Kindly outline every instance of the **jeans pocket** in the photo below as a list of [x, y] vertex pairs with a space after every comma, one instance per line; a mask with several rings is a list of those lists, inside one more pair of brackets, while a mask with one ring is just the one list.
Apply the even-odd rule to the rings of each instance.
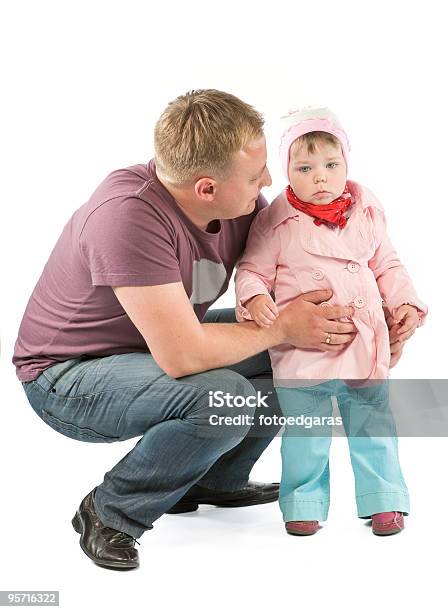
[[40, 387], [47, 391], [55, 387], [56, 384], [59, 380], [61, 378], [75, 366], [83, 360], [80, 357], [75, 359], [71, 359], [64, 362], [58, 363], [51, 366], [42, 372], [40, 376], [35, 381]]
[[36, 414], [42, 419], [42, 406], [46, 399], [48, 394], [35, 380], [34, 381], [22, 382], [22, 386], [24, 390], [29, 403]]

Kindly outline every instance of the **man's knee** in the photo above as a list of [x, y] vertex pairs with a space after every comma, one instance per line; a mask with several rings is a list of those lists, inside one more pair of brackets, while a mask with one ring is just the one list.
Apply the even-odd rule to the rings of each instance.
[[253, 424], [254, 415], [257, 407], [258, 395], [252, 384], [243, 376], [229, 369], [222, 368], [218, 370], [211, 370], [200, 374], [201, 378], [195, 408], [189, 412], [187, 419], [199, 425], [205, 425], [219, 435], [225, 435], [243, 437]]

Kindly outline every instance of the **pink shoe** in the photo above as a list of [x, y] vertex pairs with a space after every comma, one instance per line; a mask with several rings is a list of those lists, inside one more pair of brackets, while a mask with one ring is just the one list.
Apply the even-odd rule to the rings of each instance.
[[290, 521], [285, 523], [286, 532], [292, 535], [312, 535], [316, 533], [320, 528], [319, 522], [314, 520], [312, 521]]
[[372, 515], [372, 532], [376, 535], [392, 535], [404, 530], [404, 520], [403, 513], [395, 511], [393, 512], [383, 512]]

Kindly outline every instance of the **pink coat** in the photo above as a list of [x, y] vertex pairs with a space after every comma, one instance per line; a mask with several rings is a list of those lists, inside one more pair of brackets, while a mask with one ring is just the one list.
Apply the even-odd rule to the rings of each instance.
[[355, 312], [352, 319], [358, 331], [352, 343], [339, 352], [298, 349], [286, 343], [269, 349], [276, 384], [288, 386], [288, 380], [299, 386], [331, 379], [384, 379], [388, 377], [390, 360], [389, 335], [382, 307], [384, 302], [393, 315], [399, 306], [406, 303], [414, 305], [419, 309], [421, 326], [427, 313], [427, 306], [419, 300], [408, 273], [400, 261], [388, 237], [383, 207], [368, 189], [352, 181], [347, 182], [354, 201], [346, 228], [332, 229], [325, 225], [316, 226], [311, 217], [297, 210], [289, 204], [283, 191], [271, 204], [257, 215], [249, 232], [246, 249], [238, 263], [236, 277], [237, 321], [250, 320], [250, 314], [243, 305], [249, 298], [257, 294], [268, 294], [273, 290], [279, 311], [301, 293], [329, 287], [334, 293], [328, 304], [353, 305]]

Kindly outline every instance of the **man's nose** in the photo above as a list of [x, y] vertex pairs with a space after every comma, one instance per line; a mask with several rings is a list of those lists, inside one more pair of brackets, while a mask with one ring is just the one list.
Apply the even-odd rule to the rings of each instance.
[[273, 185], [272, 184], [272, 180], [271, 176], [267, 167], [266, 167], [264, 172], [262, 176], [261, 186], [260, 188]]

